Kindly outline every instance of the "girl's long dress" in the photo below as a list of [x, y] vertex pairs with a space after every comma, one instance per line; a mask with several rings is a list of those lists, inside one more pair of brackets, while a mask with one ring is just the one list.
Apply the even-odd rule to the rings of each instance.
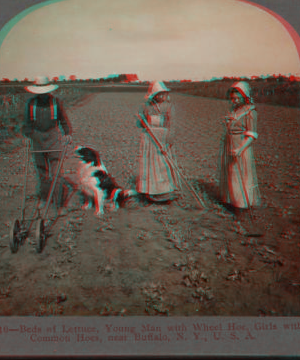
[[254, 142], [257, 137], [257, 114], [254, 106], [246, 105], [230, 115], [236, 119], [231, 121], [227, 124], [227, 130], [223, 144], [221, 156], [220, 196], [222, 201], [238, 208], [248, 208], [247, 199], [247, 194], [250, 206], [258, 206], [260, 203], [260, 194], [258, 186], [253, 148], [253, 141], [250, 145], [242, 154], [240, 157], [235, 158], [230, 155], [230, 151], [239, 147], [245, 140], [247, 136], [254, 137]]
[[[141, 135], [140, 155], [139, 172], [137, 180], [137, 192], [153, 196], [154, 200], [167, 200], [173, 192], [177, 190], [178, 181], [175, 173], [167, 160], [145, 129], [144, 129]], [[169, 130], [169, 112], [161, 111], [163, 112], [156, 111], [155, 108], [145, 106], [143, 110], [144, 115], [152, 132], [164, 147], [165, 146]], [[172, 155], [169, 150], [168, 154], [172, 160]]]

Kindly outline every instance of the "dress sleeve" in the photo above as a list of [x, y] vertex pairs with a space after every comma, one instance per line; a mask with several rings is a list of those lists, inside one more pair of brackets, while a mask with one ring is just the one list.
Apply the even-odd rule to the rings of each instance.
[[246, 116], [246, 125], [245, 123], [246, 130], [244, 134], [253, 138], [253, 139], [257, 139], [258, 138], [257, 127], [257, 111], [255, 110], [251, 110]]

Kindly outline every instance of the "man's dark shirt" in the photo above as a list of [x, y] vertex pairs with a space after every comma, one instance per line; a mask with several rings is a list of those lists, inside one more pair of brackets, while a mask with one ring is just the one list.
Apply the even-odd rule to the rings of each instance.
[[[51, 130], [60, 125], [63, 130], [65, 135], [71, 135], [71, 127], [63, 108], [59, 100], [55, 98], [57, 106], [57, 118], [55, 121], [51, 113], [51, 98], [54, 97], [50, 94], [44, 94], [42, 95], [38, 95], [29, 99], [26, 104], [24, 124], [22, 132], [27, 137], [34, 139], [38, 137], [38, 133], [45, 133]], [[36, 116], [34, 121], [30, 114], [30, 104], [34, 104], [34, 99], [37, 99], [36, 108]]]

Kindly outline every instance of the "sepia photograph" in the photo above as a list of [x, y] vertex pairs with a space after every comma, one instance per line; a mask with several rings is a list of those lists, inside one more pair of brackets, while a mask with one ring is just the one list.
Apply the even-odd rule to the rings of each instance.
[[[0, 327], [0, 343], [5, 355], [24, 354], [8, 352], [5, 336], [9, 336], [12, 350], [14, 337], [22, 338], [22, 343], [46, 346], [51, 355], [55, 346], [73, 356], [73, 339], [80, 355], [102, 354], [104, 347], [108, 354], [132, 354], [137, 343], [136, 354], [172, 355], [174, 348], [182, 349], [177, 354], [202, 355], [199, 344], [207, 348], [221, 337], [217, 351], [205, 350], [205, 354], [222, 355], [222, 346], [226, 347], [226, 354], [263, 355], [271, 353], [255, 348], [261, 336], [266, 336], [266, 348], [275, 333], [292, 333], [293, 342], [298, 343], [300, 307], [300, 208], [299, 203], [300, 165], [299, 161], [300, 71], [299, 2], [292, 0], [109, 0], [26, 0], [13, 2], [1, 1], [0, 50], [0, 315], [9, 325]], [[300, 347], [283, 348], [281, 355], [299, 355]], [[89, 353], [83, 346], [103, 344]], [[246, 352], [239, 353], [242, 341], [247, 341]], [[239, 344], [234, 351], [232, 345], [238, 338]], [[39, 320], [47, 325], [39, 327]], [[239, 324], [229, 318], [239, 319]]]

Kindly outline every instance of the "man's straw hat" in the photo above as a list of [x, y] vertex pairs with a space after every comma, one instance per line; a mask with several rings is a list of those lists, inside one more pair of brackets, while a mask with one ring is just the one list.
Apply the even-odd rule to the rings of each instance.
[[44, 76], [37, 76], [34, 81], [34, 85], [28, 86], [25, 87], [26, 90], [32, 93], [37, 94], [43, 94], [51, 92], [57, 89], [58, 87], [58, 85], [50, 84], [48, 77]]
[[150, 100], [159, 93], [162, 92], [168, 92], [171, 90], [169, 89], [168, 89], [162, 81], [154, 81], [150, 86], [148, 90], [148, 92], [145, 97]]

